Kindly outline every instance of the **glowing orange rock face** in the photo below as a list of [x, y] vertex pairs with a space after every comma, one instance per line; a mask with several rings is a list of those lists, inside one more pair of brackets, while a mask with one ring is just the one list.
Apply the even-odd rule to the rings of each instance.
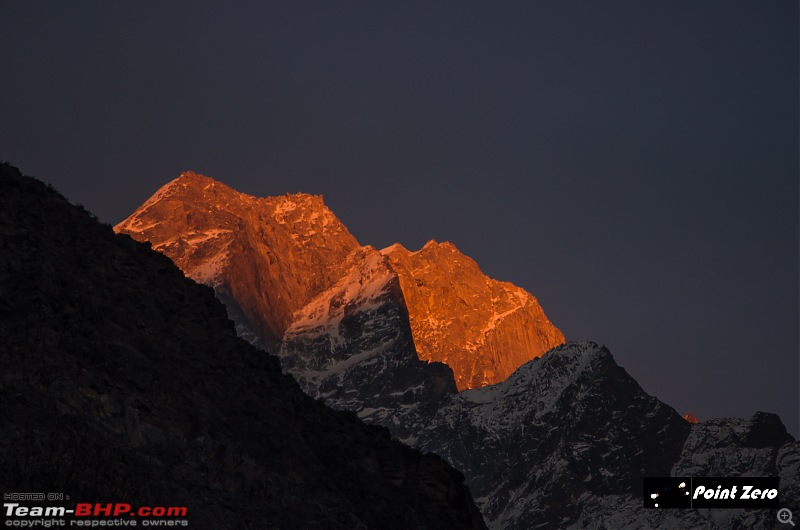
[[503, 381], [521, 365], [565, 341], [563, 333], [550, 323], [534, 296], [513, 284], [494, 280], [483, 274], [473, 260], [462, 254], [451, 243], [430, 241], [419, 252], [411, 252], [397, 244], [383, 250], [398, 275], [409, 312], [414, 341], [420, 359], [443, 362], [453, 369], [457, 386], [461, 390], [480, 387]]
[[167, 255], [193, 280], [213, 287], [232, 313], [241, 313], [252, 331], [262, 339], [265, 347], [275, 347], [292, 321], [292, 315], [338, 279], [330, 265], [343, 262], [350, 252], [359, 247], [358, 242], [323, 203], [322, 197], [303, 194], [258, 198], [241, 193], [208, 177], [187, 171], [163, 187], [115, 229], [140, 241], [149, 241], [155, 249]]
[[[208, 177], [188, 171], [166, 185], [115, 228], [167, 255], [191, 278], [214, 288], [236, 321], [244, 321], [239, 333], [271, 350], [277, 347], [290, 327], [314, 298], [356, 272], [347, 269], [348, 257], [363, 248], [323, 202], [322, 197], [303, 194], [258, 198], [243, 194]], [[447, 363], [453, 370], [459, 390], [484, 386], [504, 380], [519, 366], [565, 341], [562, 333], [550, 323], [536, 299], [521, 288], [485, 277], [474, 261], [460, 253], [452, 244], [431, 242], [415, 253], [396, 244], [382, 251], [392, 274], [397, 274], [408, 311], [414, 343], [420, 359]]]

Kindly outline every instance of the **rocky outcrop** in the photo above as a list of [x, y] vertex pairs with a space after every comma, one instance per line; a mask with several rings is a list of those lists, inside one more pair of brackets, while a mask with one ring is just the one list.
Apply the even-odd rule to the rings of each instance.
[[521, 365], [564, 342], [564, 336], [547, 318], [535, 297], [511, 283], [494, 280], [483, 274], [475, 262], [459, 252], [453, 244], [430, 241], [419, 251], [412, 253], [397, 243], [381, 252], [387, 256], [392, 267], [398, 274], [410, 317], [410, 322], [419, 359], [442, 362], [452, 367], [459, 390], [481, 387], [503, 381]]
[[[42, 184], [3, 164], [0, 169], [0, 427], [0, 476], [8, 492], [68, 492], [73, 502], [124, 502], [142, 506], [187, 506], [190, 526], [213, 529], [312, 528], [485, 528], [459, 473], [434, 455], [424, 455], [393, 440], [386, 429], [366, 426], [351, 413], [334, 411], [304, 394], [292, 378], [282, 373], [277, 359], [240, 340], [211, 289], [186, 279], [168, 258], [125, 236], [119, 236]], [[193, 263], [202, 264], [202, 241], [164, 238], [165, 247], [196, 246]], [[169, 207], [201, 217], [205, 214], [175, 201]], [[201, 187], [224, 203], [224, 189]], [[238, 245], [236, 236], [220, 235], [219, 239]]]

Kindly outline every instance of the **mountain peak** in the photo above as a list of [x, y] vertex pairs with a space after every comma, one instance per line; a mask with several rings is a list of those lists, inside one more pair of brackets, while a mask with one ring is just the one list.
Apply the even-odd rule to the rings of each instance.
[[443, 250], [453, 252], [460, 252], [452, 242], [446, 241], [439, 243], [435, 239], [431, 239], [424, 245], [420, 251], [434, 251]]
[[461, 254], [464, 258], [469, 259], [461, 253], [453, 243], [446, 241], [439, 243], [435, 239], [431, 239], [424, 244], [419, 250], [415, 251], [409, 250], [399, 242], [384, 248], [380, 251], [383, 254], [388, 255], [394, 253], [399, 253], [405, 255], [417, 254], [422, 252], [431, 253], [439, 253], [443, 251]]
[[333, 223], [342, 226], [331, 210], [326, 206], [322, 195], [314, 195], [303, 193], [292, 194], [288, 193], [284, 195], [259, 199], [265, 203], [272, 206], [272, 215], [280, 222], [289, 222], [296, 223], [302, 220], [314, 224], [316, 229], [321, 229]]
[[564, 336], [547, 318], [535, 298], [524, 290], [509, 283], [491, 279], [482, 272], [476, 262], [463, 254], [450, 242], [439, 243], [431, 239], [418, 252], [409, 252], [399, 245], [394, 245], [383, 251], [398, 274], [408, 309], [415, 343], [420, 359], [445, 363], [453, 369], [459, 390], [480, 387], [502, 381], [522, 364], [564, 342]]
[[214, 179], [205, 175], [196, 172], [192, 170], [188, 170], [181, 173], [177, 180], [183, 179], [188, 180], [214, 180]]
[[[550, 350], [540, 358], [529, 361], [500, 383], [459, 393], [430, 420], [426, 421], [417, 438], [417, 446], [436, 453], [464, 468], [474, 495], [491, 527], [509, 529], [547, 528], [661, 528], [646, 518], [649, 511], [641, 508], [641, 493], [637, 491], [643, 475], [667, 476], [692, 428], [674, 410], [645, 393], [632, 377], [616, 363], [607, 348], [592, 342], [565, 343]], [[683, 522], [668, 527], [711, 527]], [[631, 503], [623, 509], [608, 510], [625, 502]], [[607, 523], [608, 515], [625, 519]]]
[[[570, 382], [576, 380], [587, 370], [602, 373], [609, 367], [618, 367], [608, 348], [592, 341], [581, 341], [561, 344], [553, 348], [541, 357], [534, 358], [522, 365], [505, 380], [503, 385], [495, 385], [486, 389], [490, 393], [497, 390], [517, 386], [528, 387], [531, 392], [544, 395], [552, 392], [552, 389], [560, 385], [566, 388]], [[541, 372], [547, 373], [548, 386], [541, 385]], [[560, 374], [558, 378], [552, 377], [554, 373]]]
[[268, 347], [275, 346], [292, 321], [292, 314], [329, 286], [333, 278], [330, 264], [342, 263], [350, 252], [359, 246], [354, 237], [324, 204], [322, 196], [301, 193], [261, 198], [241, 193], [209, 177], [188, 171], [161, 188], [129, 217], [114, 228], [118, 232], [125, 233], [140, 241], [149, 241], [155, 249], [167, 255], [193, 280], [215, 287], [239, 326], [239, 332], [248, 337], [261, 337], [253, 342]]
[[223, 183], [211, 177], [196, 172], [192, 170], [188, 170], [180, 173], [179, 177], [166, 184], [162, 189], [167, 189], [176, 194], [186, 194], [195, 191], [207, 190], [213, 188], [217, 190], [224, 190], [228, 193], [239, 193]]
[[407, 254], [412, 253], [400, 243], [395, 243], [391, 245], [380, 250], [381, 254], [386, 255], [396, 252]]

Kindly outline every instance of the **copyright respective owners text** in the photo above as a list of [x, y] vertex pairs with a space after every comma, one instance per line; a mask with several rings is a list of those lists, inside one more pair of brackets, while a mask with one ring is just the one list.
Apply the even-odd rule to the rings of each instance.
[[108, 502], [86, 502], [61, 492], [8, 492], [3, 494], [3, 510], [6, 527], [28, 528], [77, 527], [105, 528], [109, 527], [190, 527], [187, 506], [163, 505], [145, 505], [122, 501]]

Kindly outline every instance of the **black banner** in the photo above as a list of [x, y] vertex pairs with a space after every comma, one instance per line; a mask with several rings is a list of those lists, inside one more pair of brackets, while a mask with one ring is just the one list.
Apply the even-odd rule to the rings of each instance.
[[780, 507], [779, 481], [776, 477], [644, 477], [643, 503], [645, 508], [750, 508], [759, 509]]

